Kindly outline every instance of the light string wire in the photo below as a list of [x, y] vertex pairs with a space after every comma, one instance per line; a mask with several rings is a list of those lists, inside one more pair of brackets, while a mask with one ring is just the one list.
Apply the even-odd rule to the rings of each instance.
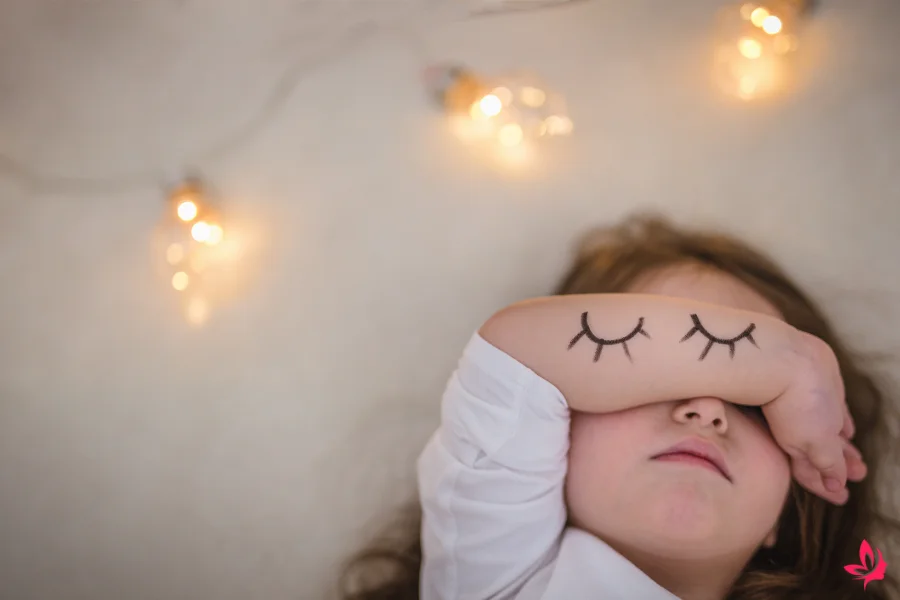
[[[429, 60], [427, 46], [421, 37], [413, 34], [412, 29], [396, 22], [380, 23], [375, 17], [350, 27], [336, 44], [329, 44], [328, 50], [305, 56], [287, 68], [260, 106], [250, 118], [183, 165], [185, 171], [182, 175], [194, 177], [210, 164], [232, 155], [264, 130], [284, 108], [300, 84], [314, 71], [345, 55], [379, 33], [392, 31], [404, 35], [412, 50], [424, 61]], [[84, 177], [48, 173], [9, 154], [0, 153], [0, 177], [20, 186], [33, 193], [51, 193], [75, 196], [94, 195], [113, 195], [153, 187], [165, 189], [172, 185], [171, 174], [158, 169], [98, 177]], [[512, 13], [532, 12], [588, 1], [584, 0], [514, 0], [514, 3], [499, 2], [496, 6], [466, 12], [461, 20], [466, 21]]]
[[508, 3], [502, 2], [497, 2], [498, 6], [489, 6], [468, 12], [469, 18], [477, 18], [506, 15], [512, 13], [517, 13], [530, 12], [536, 10], [547, 10], [571, 5], [577, 3], [584, 3], [591, 0], [512, 0]]

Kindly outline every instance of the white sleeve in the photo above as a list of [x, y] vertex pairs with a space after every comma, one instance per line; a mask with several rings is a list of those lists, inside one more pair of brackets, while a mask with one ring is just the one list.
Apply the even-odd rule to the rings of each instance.
[[555, 558], [567, 517], [563, 493], [569, 442], [569, 410], [560, 390], [509, 355], [488, 343], [477, 332], [470, 340], [444, 392], [440, 427], [429, 441], [417, 463], [420, 499], [423, 511], [422, 540], [421, 600], [478, 600], [514, 598], [520, 589], [537, 571]]

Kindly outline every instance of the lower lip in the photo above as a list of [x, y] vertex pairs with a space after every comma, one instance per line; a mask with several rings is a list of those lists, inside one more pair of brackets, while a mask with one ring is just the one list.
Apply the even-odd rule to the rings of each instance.
[[674, 453], [657, 457], [655, 460], [660, 461], [681, 463], [699, 466], [711, 471], [724, 478], [724, 476], [717, 466], [708, 460], [691, 454], [681, 453]]

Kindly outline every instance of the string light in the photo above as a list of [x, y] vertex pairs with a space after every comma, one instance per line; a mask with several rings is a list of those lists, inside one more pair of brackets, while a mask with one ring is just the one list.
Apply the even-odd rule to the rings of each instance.
[[757, 99], [773, 95], [787, 86], [790, 67], [790, 56], [798, 47], [798, 28], [801, 18], [812, 6], [811, 2], [803, 0], [771, 0], [764, 3], [750, 2], [725, 10], [720, 18], [717, 33], [715, 76], [718, 84], [725, 92], [745, 100]]
[[221, 214], [214, 206], [209, 193], [197, 179], [189, 179], [176, 186], [168, 195], [165, 213], [157, 232], [157, 246], [162, 257], [163, 273], [170, 287], [179, 297], [185, 317], [191, 325], [202, 325], [209, 318], [213, 302], [221, 298], [225, 287], [232, 283], [235, 263], [242, 256], [241, 247], [226, 230]]
[[535, 78], [527, 75], [513, 75], [491, 79], [483, 78], [462, 67], [450, 65], [437, 65], [428, 68], [425, 73], [425, 80], [430, 92], [451, 117], [459, 135], [464, 138], [490, 140], [502, 147], [514, 148], [542, 138], [569, 135], [574, 127], [560, 96], [547, 91]]
[[[205, 165], [231, 157], [271, 124], [293, 97], [299, 85], [304, 82], [309, 74], [357, 49], [363, 44], [387, 32], [398, 34], [408, 42], [416, 54], [416, 59], [428, 63], [430, 54], [427, 43], [420, 34], [399, 21], [386, 21], [380, 14], [360, 19], [364, 8], [371, 4], [358, 0], [328, 3], [349, 11], [348, 26], [338, 34], [338, 42], [329, 39], [325, 49], [298, 56], [272, 85], [271, 91], [247, 120], [228, 131], [186, 162], [190, 165]], [[167, 173], [169, 169], [149, 168], [131, 172], [109, 173], [93, 177], [50, 172], [11, 153], [0, 152], [0, 177], [33, 192], [95, 197], [99, 195], [114, 195], [159, 187], [162, 173]], [[580, 0], [500, 0], [486, 4], [480, 3], [462, 9], [461, 20], [470, 22], [505, 14], [538, 12], [584, 1]], [[331, 140], [327, 136], [304, 148], [310, 151], [315, 144]], [[326, 115], [325, 120], [339, 118], [334, 115]], [[331, 103], [336, 111], [342, 103]], [[321, 8], [316, 5], [315, 10], [318, 17]]]
[[[490, 140], [503, 149], [519, 148], [539, 139], [570, 135], [574, 127], [561, 97], [529, 75], [488, 78], [456, 65], [438, 65], [425, 70], [428, 89], [453, 118], [460, 135]], [[183, 299], [186, 318], [197, 325], [208, 319], [221, 278], [215, 275], [233, 273], [232, 267], [244, 250], [235, 241], [198, 180], [187, 180], [170, 193], [163, 229], [164, 246], [156, 253], [162, 260], [168, 286]], [[769, 0], [763, 3], [749, 2], [729, 11], [721, 29], [717, 53], [717, 78], [726, 90], [744, 99], [758, 98], [776, 90], [784, 79], [788, 56], [798, 48], [797, 24], [812, 6], [812, 0]], [[0, 174], [33, 191], [84, 195], [117, 194], [158, 184], [158, 169], [93, 178], [85, 178], [47, 173], [12, 156], [0, 154]], [[309, 71], [330, 58], [306, 57], [289, 67], [255, 116], [197, 154], [190, 164], [207, 164], [231, 154], [259, 132], [280, 110]], [[571, 2], [575, 0], [532, 0], [508, 0], [500, 0], [504, 8], [470, 13], [469, 19], [515, 10], [533, 10]], [[352, 47], [385, 27], [375, 18], [350, 28], [342, 40]]]

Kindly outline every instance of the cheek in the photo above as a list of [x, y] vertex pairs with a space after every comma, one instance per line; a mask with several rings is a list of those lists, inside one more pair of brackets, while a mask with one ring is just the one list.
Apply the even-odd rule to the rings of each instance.
[[736, 497], [731, 514], [739, 514], [743, 516], [732, 525], [735, 538], [751, 541], [759, 545], [776, 525], [788, 500], [792, 477], [788, 458], [777, 445], [768, 433], [760, 430], [741, 439], [740, 449], [742, 458], [737, 470], [742, 476], [735, 487]]
[[[597, 472], [605, 471], [625, 462], [623, 454], [627, 454], [636, 447], [641, 436], [638, 420], [633, 417], [635, 411], [624, 411], [617, 413], [600, 415], [590, 414], [577, 414], [573, 417], [571, 427], [571, 438], [570, 461], [594, 466]], [[611, 457], [618, 457], [618, 460], [610, 460]]]
[[744, 488], [753, 491], [760, 501], [770, 505], [777, 504], [779, 512], [787, 497], [792, 479], [789, 458], [779, 447], [769, 433], [761, 428], [754, 428], [748, 432], [742, 441], [742, 450], [743, 462], [739, 471], [745, 473], [746, 484]]
[[590, 521], [595, 518], [590, 515], [603, 514], [620, 509], [617, 505], [623, 500], [623, 496], [609, 493], [610, 490], [623, 490], [622, 482], [634, 475], [637, 461], [641, 460], [640, 447], [650, 447], [649, 433], [632, 410], [602, 415], [578, 414], [573, 416], [571, 428], [571, 439], [566, 486], [566, 493], [571, 519], [576, 522]]

